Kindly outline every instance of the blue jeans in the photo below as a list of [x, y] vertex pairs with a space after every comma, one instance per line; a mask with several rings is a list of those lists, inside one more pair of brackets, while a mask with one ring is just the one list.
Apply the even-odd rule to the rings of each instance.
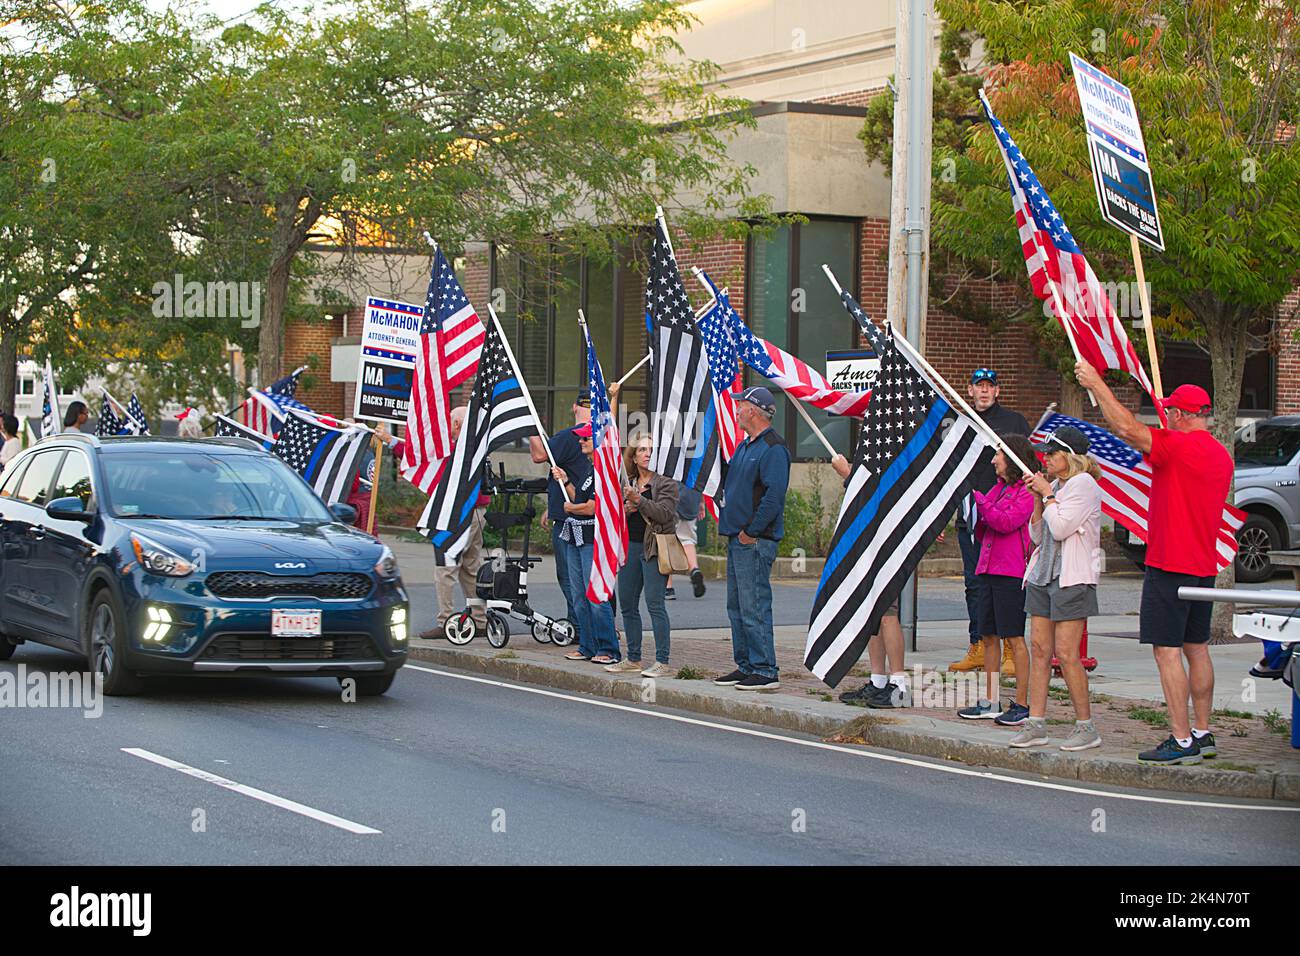
[[582, 630], [579, 620], [578, 610], [571, 596], [569, 582], [569, 552], [574, 548], [570, 542], [561, 538], [560, 533], [564, 520], [551, 522], [551, 539], [555, 561], [557, 582], [566, 601], [566, 616], [573, 624], [580, 643]]
[[956, 532], [963, 562], [964, 588], [965, 601], [968, 613], [969, 633], [969, 641], [972, 645], [981, 643], [979, 584], [975, 571], [978, 563], [979, 549], [972, 533], [958, 525]]
[[618, 598], [621, 608], [627, 647], [627, 656], [630, 661], [640, 662], [642, 657], [642, 622], [639, 605], [643, 593], [651, 621], [655, 645], [655, 658], [658, 663], [668, 664], [670, 649], [670, 627], [664, 599], [667, 577], [660, 572], [657, 558], [645, 558], [643, 542], [630, 541], [627, 562], [618, 574]]
[[727, 607], [731, 628], [734, 659], [738, 669], [746, 675], [754, 674], [775, 679], [779, 675], [775, 657], [770, 574], [777, 552], [777, 541], [760, 538], [753, 546], [741, 544], [737, 535], [729, 539], [727, 553]]
[[575, 547], [571, 542], [560, 540], [566, 549], [568, 560], [567, 575], [569, 586], [569, 601], [576, 611], [579, 634], [579, 648], [585, 656], [590, 657], [605, 654], [616, 660], [620, 660], [620, 651], [614, 627], [613, 610], [608, 602], [595, 604], [586, 597], [586, 590], [594, 558], [594, 544], [589, 537], [582, 547]]

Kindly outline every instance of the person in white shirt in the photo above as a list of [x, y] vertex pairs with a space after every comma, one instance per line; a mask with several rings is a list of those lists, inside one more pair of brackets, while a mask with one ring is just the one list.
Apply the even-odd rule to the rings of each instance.
[[3, 437], [3, 445], [0, 449], [0, 470], [22, 450], [21, 440], [18, 436], [19, 423], [16, 417], [9, 413], [4, 413], [0, 418], [0, 433]]

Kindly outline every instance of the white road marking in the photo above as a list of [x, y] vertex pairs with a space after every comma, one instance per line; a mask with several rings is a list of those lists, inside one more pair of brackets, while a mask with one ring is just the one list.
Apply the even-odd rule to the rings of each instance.
[[1011, 784], [1111, 799], [1207, 808], [1298, 813], [1300, 807], [1225, 803], [1119, 793], [1014, 777], [987, 771], [941, 765], [920, 760], [800, 738], [631, 706], [611, 701], [577, 696], [545, 689], [424, 667], [407, 663], [405, 668], [442, 676], [617, 710], [749, 736], [894, 763], [962, 776], [975, 777]]
[[256, 788], [251, 787], [139, 748], [121, 748], [123, 752], [180, 772], [223, 788], [356, 834], [381, 834], [381, 831]]

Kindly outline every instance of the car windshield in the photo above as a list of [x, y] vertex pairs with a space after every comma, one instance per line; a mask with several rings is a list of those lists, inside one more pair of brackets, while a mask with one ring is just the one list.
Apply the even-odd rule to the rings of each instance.
[[1287, 464], [1300, 452], [1300, 427], [1275, 425], [1248, 426], [1238, 433], [1234, 448], [1234, 458], [1237, 463], [1276, 466]]
[[207, 519], [275, 519], [321, 521], [335, 520], [323, 503], [299, 477], [280, 460], [270, 456], [224, 453], [186, 448], [111, 453], [102, 456], [109, 500], [115, 516], [198, 520]]

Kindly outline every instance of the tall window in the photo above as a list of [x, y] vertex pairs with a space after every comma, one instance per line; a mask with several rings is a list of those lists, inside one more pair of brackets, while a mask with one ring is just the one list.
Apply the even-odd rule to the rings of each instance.
[[[768, 236], [751, 236], [748, 249], [747, 288], [748, 323], [755, 332], [824, 373], [826, 352], [856, 346], [856, 328], [824, 275], [822, 264], [828, 265], [847, 288], [856, 288], [859, 253], [857, 221], [815, 218], [806, 223], [780, 227]], [[786, 438], [796, 459], [827, 458], [827, 451], [783, 394], [778, 393], [775, 426]], [[851, 458], [851, 420], [828, 414], [805, 404], [805, 408], [836, 449]], [[749, 370], [746, 384], [765, 384], [764, 378]]]
[[[632, 249], [620, 250], [614, 261], [563, 253], [554, 247], [542, 259], [524, 258], [508, 247], [493, 245], [490, 281], [494, 301], [505, 303], [497, 312], [543, 421], [550, 432], [572, 425], [571, 409], [579, 389], [587, 384], [585, 352], [577, 311], [583, 309], [608, 384], [613, 382], [645, 355], [647, 344], [641, 301], [644, 280], [635, 266]], [[645, 411], [648, 380], [643, 369], [625, 383], [619, 399], [631, 411]]]

